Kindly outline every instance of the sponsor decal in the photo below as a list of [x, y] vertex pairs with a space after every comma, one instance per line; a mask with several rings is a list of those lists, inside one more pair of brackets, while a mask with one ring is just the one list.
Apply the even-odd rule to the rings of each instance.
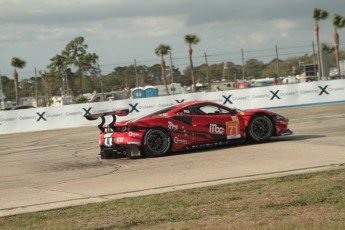
[[163, 107], [163, 108], [172, 106], [174, 104], [170, 103], [166, 103], [168, 104], [158, 104], [158, 107]]
[[137, 109], [138, 103], [137, 103], [133, 105], [131, 104], [128, 105], [131, 107], [130, 112], [131, 113], [135, 111], [137, 112], [141, 112]]
[[294, 96], [298, 94], [298, 91], [293, 91], [291, 92], [281, 92], [280, 91], [279, 96]]
[[224, 128], [222, 127], [220, 127], [216, 124], [210, 124], [209, 127], [209, 132], [215, 134], [223, 134], [224, 132]]
[[110, 111], [107, 109], [102, 109], [98, 110], [95, 109], [91, 111], [92, 114], [103, 113]]
[[334, 91], [344, 91], [345, 89], [345, 87], [340, 87], [342, 88], [329, 88], [328, 92], [329, 91], [331, 92]]
[[227, 139], [241, 138], [239, 131], [239, 122], [238, 117], [234, 116], [232, 116], [232, 121], [230, 121], [226, 122], [226, 128], [225, 133], [226, 131]]
[[41, 120], [47, 121], [45, 117], [44, 116], [46, 112], [41, 112], [43, 113], [36, 112], [36, 113], [38, 116], [37, 122], [39, 122]]
[[225, 105], [227, 103], [233, 104], [231, 100], [230, 99], [232, 95], [227, 95], [229, 96], [222, 95], [222, 97], [226, 100], [222, 103]]
[[155, 105], [143, 105], [145, 106], [140, 106], [137, 108], [142, 109], [151, 109], [155, 108]]
[[124, 142], [124, 137], [117, 137], [116, 139], [116, 143], [120, 143]]
[[340, 91], [345, 91], [345, 89], [344, 87], [340, 87], [336, 88], [337, 87], [332, 88], [328, 86], [330, 85], [327, 85], [323, 86], [318, 86], [319, 90], [318, 89], [310, 90], [300, 90], [300, 94], [318, 94], [318, 96], [325, 95], [330, 95], [331, 92]]
[[271, 98], [271, 95], [267, 94], [263, 94], [259, 95], [252, 95], [252, 98], [255, 99], [267, 98]]
[[178, 125], [173, 124], [171, 121], [168, 121], [168, 129], [173, 130], [177, 130], [178, 129]]
[[93, 107], [88, 107], [90, 108], [82, 108], [85, 112], [83, 116], [84, 117], [85, 117], [92, 114], [90, 113], [92, 112], [90, 112], [92, 108]]
[[140, 134], [135, 132], [129, 131], [128, 134], [130, 137], [136, 137], [140, 135]]
[[55, 114], [49, 114], [49, 113], [45, 116], [48, 118], [62, 117], [63, 115], [63, 113]]
[[36, 120], [36, 116], [19, 116], [18, 119], [21, 120]]
[[181, 139], [178, 137], [174, 137], [174, 143], [181, 144], [187, 144], [188, 143], [187, 140], [183, 139]]
[[276, 90], [275, 92], [271, 91], [270, 92], [272, 95], [270, 99], [271, 100], [275, 99], [273, 98], [281, 99], [278, 95], [278, 94], [280, 90]]
[[233, 102], [234, 101], [248, 100], [251, 98], [248, 96], [241, 96], [239, 97], [232, 97]]
[[[42, 121], [42, 120], [47, 121], [47, 119], [54, 118], [60, 118], [64, 116], [64, 114], [62, 113], [55, 114], [51, 114], [44, 112], [41, 113], [37, 112], [36, 113], [38, 116], [37, 122]], [[22, 116], [18, 118], [20, 119], [18, 120], [25, 120], [36, 119], [36, 117], [32, 116]]]
[[329, 95], [329, 92], [325, 89], [327, 89], [328, 85], [327, 85], [323, 87], [322, 86], [318, 86], [321, 91], [320, 90], [319, 96], [325, 93], [325, 94]]
[[76, 112], [67, 112], [66, 111], [65, 116], [77, 116], [82, 115], [82, 112], [80, 111]]
[[108, 133], [104, 135], [104, 145], [109, 147], [112, 146], [113, 142], [112, 133]]
[[318, 90], [314, 89], [316, 90], [300, 90], [300, 94], [303, 94], [301, 95], [306, 94], [313, 94], [311, 93], [317, 94], [318, 92]]
[[17, 120], [17, 117], [6, 118], [2, 118], [1, 116], [0, 121], [1, 122], [9, 122]]

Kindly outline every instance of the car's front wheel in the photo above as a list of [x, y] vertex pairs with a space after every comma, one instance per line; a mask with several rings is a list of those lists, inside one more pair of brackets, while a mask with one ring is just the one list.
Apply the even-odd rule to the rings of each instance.
[[273, 133], [273, 123], [269, 117], [265, 115], [261, 114], [252, 117], [247, 128], [247, 136], [249, 140], [249, 141], [256, 142], [263, 142], [269, 140]]
[[150, 128], [145, 134], [143, 140], [143, 144], [141, 148], [142, 151], [144, 156], [149, 157], [153, 157], [160, 156], [164, 155], [169, 152], [171, 145], [171, 139], [169, 133], [165, 130], [161, 128]]

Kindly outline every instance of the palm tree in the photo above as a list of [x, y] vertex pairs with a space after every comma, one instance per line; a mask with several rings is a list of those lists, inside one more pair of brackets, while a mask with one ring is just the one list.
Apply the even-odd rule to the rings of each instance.
[[313, 13], [313, 17], [315, 21], [315, 23], [314, 30], [316, 34], [317, 48], [317, 54], [318, 66], [319, 78], [323, 77], [322, 76], [321, 58], [320, 51], [319, 34], [319, 30], [318, 21], [326, 19], [328, 16], [328, 12], [324, 10], [320, 9], [314, 8]]
[[334, 47], [331, 47], [329, 46], [325, 43], [321, 43], [321, 50], [323, 51], [327, 51], [325, 52], [330, 53], [334, 52]]
[[11, 61], [11, 64], [14, 69], [13, 78], [14, 78], [15, 88], [16, 101], [16, 105], [19, 105], [19, 87], [18, 78], [18, 74], [16, 70], [17, 68], [20, 69], [24, 68], [27, 62], [19, 58], [15, 57], [13, 57]]
[[[67, 76], [66, 71], [67, 68], [66, 65], [67, 58], [65, 56], [57, 54], [52, 58], [50, 59], [51, 63], [46, 67], [52, 71], [53, 72], [57, 73], [57, 76], [62, 79], [62, 94], [68, 93], [68, 89], [69, 89]], [[65, 87], [65, 83], [66, 85], [66, 90]]]
[[345, 17], [341, 17], [340, 15], [334, 14], [333, 17], [333, 28], [334, 26], [333, 39], [335, 52], [336, 62], [338, 73], [339, 77], [341, 73], [341, 71], [340, 73], [339, 57], [339, 36], [337, 30], [338, 29], [345, 27]]
[[166, 67], [165, 64], [164, 55], [166, 55], [171, 51], [171, 47], [169, 45], [161, 44], [154, 50], [156, 55], [160, 57], [160, 62], [162, 74], [162, 78], [167, 92], [167, 95], [170, 95], [169, 92], [167, 84], [165, 71]]
[[193, 87], [193, 92], [195, 92], [196, 88], [196, 84], [194, 75], [194, 71], [192, 57], [193, 50], [192, 48], [192, 44], [196, 45], [197, 44], [198, 44], [200, 40], [197, 35], [191, 34], [186, 34], [184, 37], [185, 43], [187, 43], [189, 47], [189, 50], [188, 48], [190, 62], [191, 76]]

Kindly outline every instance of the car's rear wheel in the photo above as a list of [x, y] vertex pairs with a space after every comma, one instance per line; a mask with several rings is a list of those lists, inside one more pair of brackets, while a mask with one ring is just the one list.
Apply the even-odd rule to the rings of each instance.
[[265, 115], [261, 114], [259, 114], [252, 117], [247, 128], [247, 136], [249, 140], [249, 141], [256, 142], [263, 142], [269, 140], [273, 133], [273, 123], [269, 117]]
[[142, 152], [143, 152], [143, 156], [150, 157], [162, 156], [169, 152], [171, 145], [171, 141], [169, 133], [165, 130], [161, 128], [150, 128], [145, 134], [143, 140], [143, 144], [141, 148]]

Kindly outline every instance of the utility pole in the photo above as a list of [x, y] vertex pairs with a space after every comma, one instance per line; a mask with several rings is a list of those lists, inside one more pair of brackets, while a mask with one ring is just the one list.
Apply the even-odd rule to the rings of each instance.
[[3, 92], [3, 88], [2, 84], [1, 73], [0, 74], [0, 98], [1, 96], [0, 100], [1, 98], [0, 110], [4, 109], [3, 108], [3, 106], [5, 106], [4, 102], [4, 98], [5, 96]]
[[313, 62], [314, 70], [314, 74], [317, 76], [314, 76], [314, 79], [318, 80], [317, 81], [321, 79], [318, 79], [316, 66], [315, 62], [315, 58], [316, 54], [315, 53], [315, 48], [313, 40], [312, 42], [313, 56]]
[[139, 83], [137, 71], [136, 60], [135, 58], [134, 60], [134, 66], [135, 70], [136, 82], [136, 87], [139, 88]]
[[245, 80], [245, 76], [244, 65], [244, 55], [243, 48], [241, 48], [242, 60], [242, 72], [243, 82]]
[[38, 95], [37, 80], [37, 75], [36, 66], [35, 68], [35, 93], [36, 107], [38, 107]]
[[173, 96], [175, 93], [174, 80], [173, 76], [172, 61], [172, 57], [171, 52], [169, 52], [170, 60], [170, 73], [171, 77], [172, 87], [171, 89]]
[[97, 63], [99, 76], [100, 80], [100, 84], [102, 96], [102, 100], [104, 101], [105, 100], [104, 95], [103, 87], [102, 76], [100, 67], [98, 63], [97, 61]]
[[68, 78], [69, 72], [68, 74], [67, 69], [65, 66], [64, 72], [65, 72], [66, 86], [67, 96], [70, 96], [69, 83]]
[[278, 49], [276, 44], [275, 46], [276, 54], [276, 58], [277, 70], [278, 80], [280, 77], [280, 73], [279, 64]]
[[206, 75], [208, 87], [208, 92], [210, 92], [211, 91], [209, 77], [209, 70], [207, 56], [205, 51], [204, 53], [206, 64]]

